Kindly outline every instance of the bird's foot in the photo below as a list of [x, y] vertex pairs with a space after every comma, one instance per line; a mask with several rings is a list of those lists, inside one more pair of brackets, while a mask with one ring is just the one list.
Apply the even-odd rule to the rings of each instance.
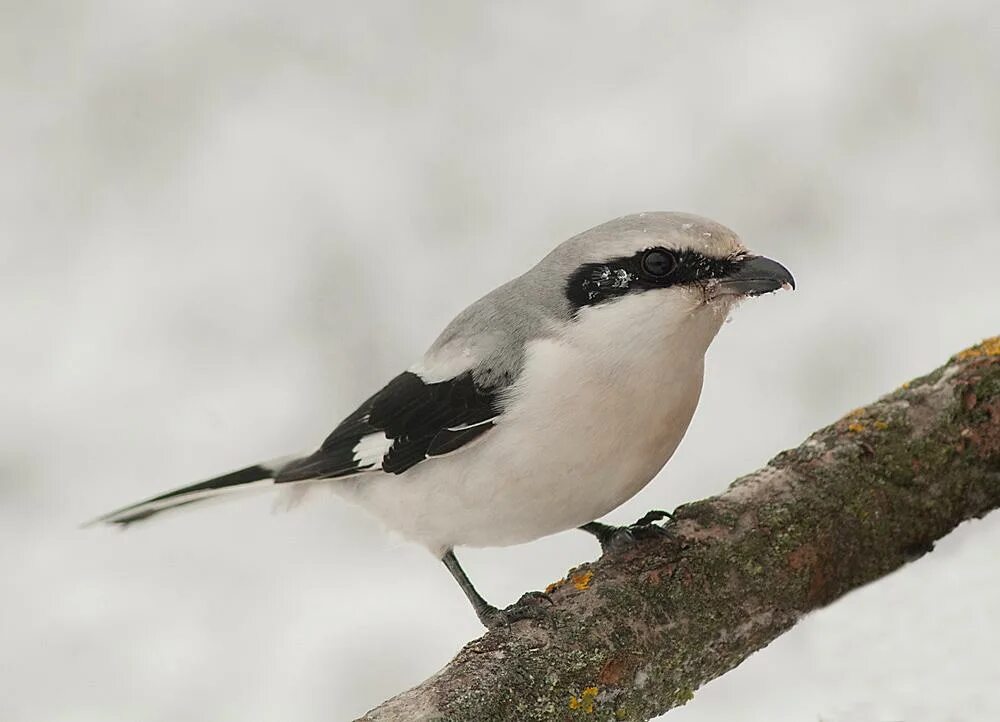
[[553, 606], [553, 601], [547, 594], [540, 592], [527, 592], [515, 603], [503, 609], [498, 608], [487, 604], [476, 610], [479, 619], [490, 631], [503, 630], [508, 630], [513, 622], [528, 619], [540, 620], [549, 619], [549, 607]]
[[647, 513], [633, 524], [626, 526], [614, 526], [596, 522], [583, 525], [580, 529], [594, 535], [601, 545], [602, 553], [615, 552], [623, 550], [644, 539], [669, 535], [667, 530], [656, 522], [665, 518], [672, 521], [673, 515], [668, 512], [660, 510], [654, 510]]

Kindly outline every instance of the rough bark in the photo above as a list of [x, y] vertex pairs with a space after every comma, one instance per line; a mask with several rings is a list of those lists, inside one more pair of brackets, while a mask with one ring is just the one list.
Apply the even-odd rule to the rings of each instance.
[[679, 507], [665, 534], [576, 568], [548, 591], [554, 601], [550, 623], [520, 622], [470, 643], [437, 675], [369, 712], [362, 720], [413, 722], [421, 720], [494, 722], [548, 720], [646, 720], [686, 702], [700, 685], [728, 671], [794, 625], [805, 614], [920, 557], [960, 523], [1000, 506], [1000, 340], [999, 336], [953, 357], [946, 365], [813, 434], [800, 447], [780, 453], [765, 468], [735, 481], [724, 494]]

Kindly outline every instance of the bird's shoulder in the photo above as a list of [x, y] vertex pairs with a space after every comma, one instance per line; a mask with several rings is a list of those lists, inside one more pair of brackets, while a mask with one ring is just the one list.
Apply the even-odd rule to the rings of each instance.
[[282, 469], [277, 482], [348, 476], [370, 471], [400, 474], [429, 458], [455, 452], [490, 431], [499, 419], [523, 369], [526, 350], [529, 340], [549, 333], [554, 319], [566, 317], [565, 303], [547, 293], [548, 285], [539, 285], [529, 273], [499, 287], [465, 309], [444, 330], [419, 362], [392, 380], [364, 402], [335, 428], [315, 453]]

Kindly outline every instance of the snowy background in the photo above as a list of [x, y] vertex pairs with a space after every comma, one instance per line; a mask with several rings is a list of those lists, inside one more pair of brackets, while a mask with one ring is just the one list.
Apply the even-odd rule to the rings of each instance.
[[[800, 290], [745, 304], [709, 351], [706, 392], [689, 435], [664, 474], [609, 519], [621, 521], [707, 495], [851, 409], [942, 363], [952, 352], [1000, 331], [1000, 11], [995, 0], [730, 3], [698, 0], [597, 3], [67, 2], [0, 0], [0, 712], [2, 721], [346, 720], [431, 674], [481, 628], [441, 564], [326, 494], [290, 514], [274, 514], [265, 496], [194, 511], [120, 533], [77, 524], [115, 506], [231, 468], [315, 444], [362, 398], [415, 359], [454, 313], [493, 286], [530, 266], [558, 241], [612, 217], [639, 210], [688, 210], [718, 219], [794, 271]], [[921, 562], [818, 613], [668, 716], [674, 722], [754, 721], [905, 722], [1000, 719], [1000, 515], [962, 527]], [[567, 532], [523, 547], [462, 553], [471, 576], [488, 598], [503, 605], [598, 553], [592, 539]]]

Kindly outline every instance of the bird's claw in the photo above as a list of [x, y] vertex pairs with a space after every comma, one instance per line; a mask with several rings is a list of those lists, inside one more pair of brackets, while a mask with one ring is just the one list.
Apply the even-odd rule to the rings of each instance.
[[544, 592], [538, 591], [530, 591], [524, 593], [520, 599], [514, 604], [520, 604], [538, 602], [544, 602], [550, 606], [554, 606], [554, 602], [550, 595]]
[[503, 609], [499, 609], [491, 605], [477, 612], [480, 620], [491, 632], [501, 629], [508, 630], [513, 622], [529, 619], [536, 620], [549, 619], [549, 608], [555, 604], [550, 596], [542, 592], [527, 592], [515, 603]]
[[672, 521], [675, 517], [672, 513], [662, 510], [651, 510], [644, 515], [631, 526], [636, 527], [643, 527], [652, 525], [656, 522], [665, 519]]
[[667, 536], [669, 532], [662, 526], [654, 523], [665, 518], [672, 521], [673, 515], [668, 512], [660, 510], [654, 510], [647, 513], [631, 525], [617, 527], [594, 522], [582, 528], [593, 534], [598, 540], [604, 553], [621, 551], [644, 539]]
[[669, 532], [663, 527], [654, 523], [642, 525], [632, 525], [618, 528], [607, 541], [601, 543], [602, 552], [617, 552], [622, 551], [643, 540], [652, 538], [669, 536]]

